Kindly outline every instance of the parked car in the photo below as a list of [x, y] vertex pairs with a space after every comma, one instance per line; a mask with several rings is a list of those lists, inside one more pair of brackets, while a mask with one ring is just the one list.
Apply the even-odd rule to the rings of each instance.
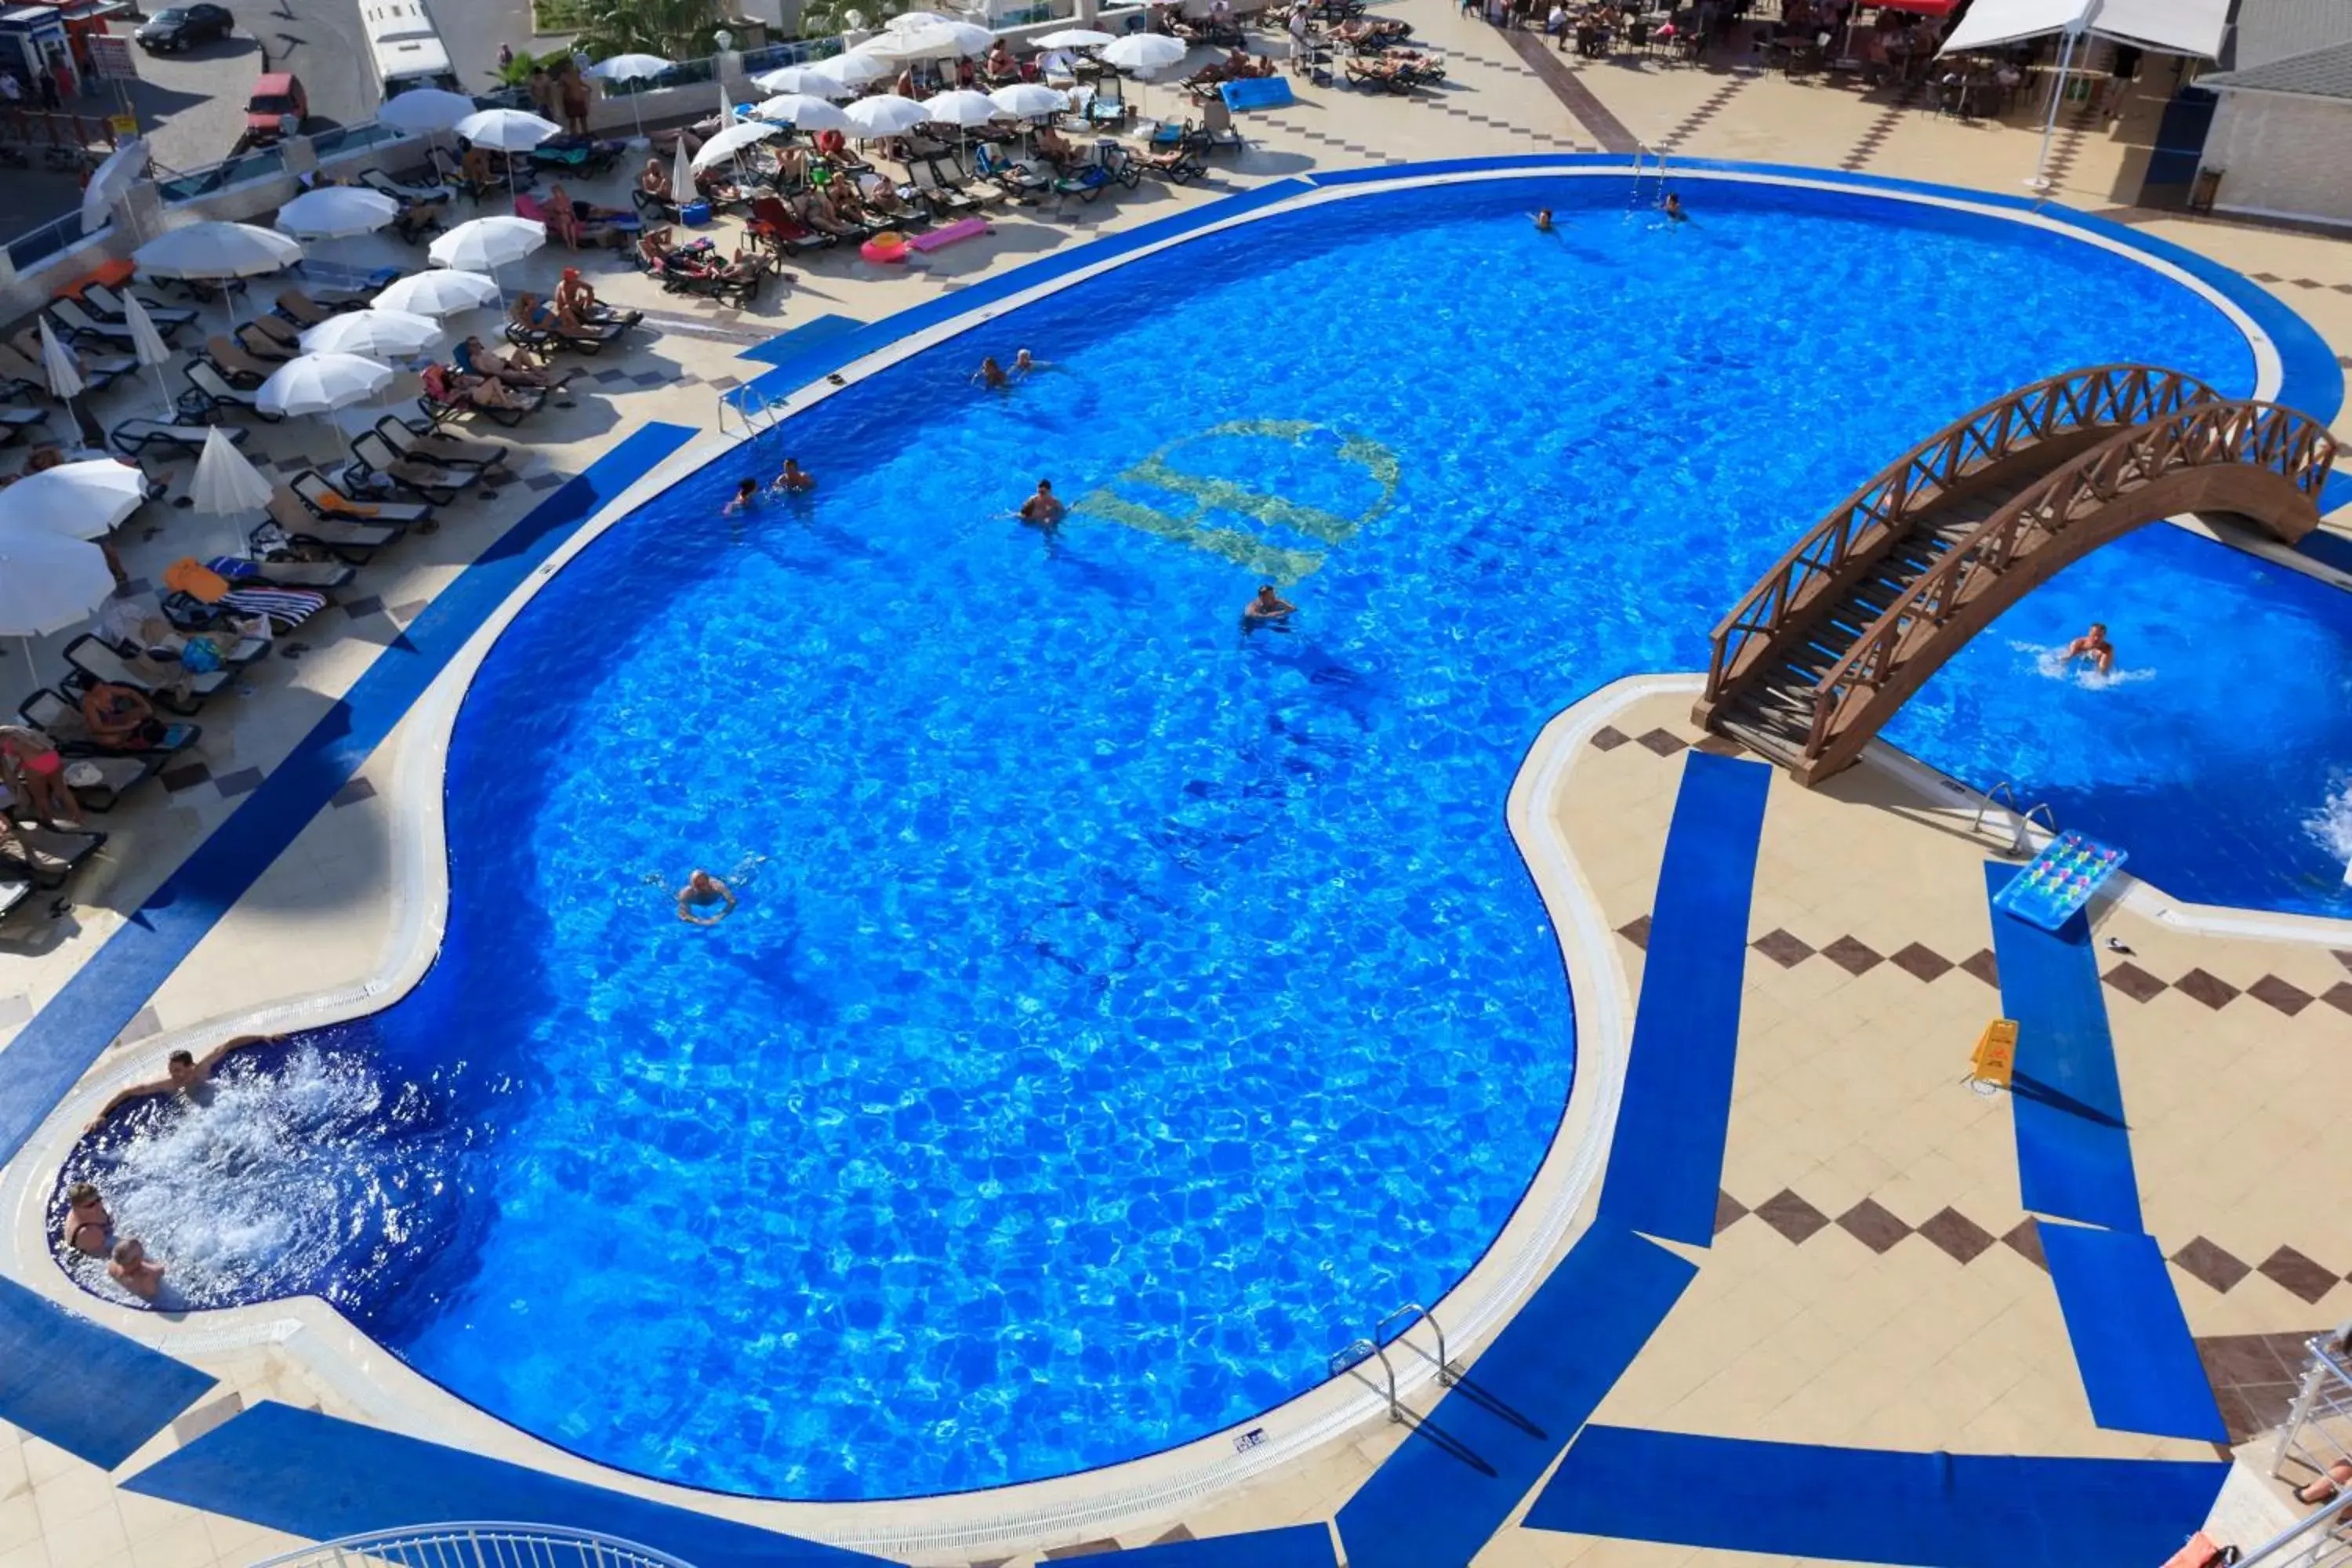
[[247, 106], [246, 142], [252, 145], [268, 145], [279, 140], [289, 129], [298, 130], [309, 116], [307, 95], [298, 77], [283, 72], [260, 76]]
[[133, 41], [149, 53], [177, 52], [197, 44], [226, 38], [233, 34], [234, 18], [227, 7], [206, 1], [190, 5], [167, 7], [133, 30]]

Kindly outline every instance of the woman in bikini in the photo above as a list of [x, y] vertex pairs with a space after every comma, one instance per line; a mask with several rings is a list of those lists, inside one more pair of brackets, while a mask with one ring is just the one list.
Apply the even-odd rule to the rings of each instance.
[[68, 1190], [68, 1210], [63, 1224], [62, 1240], [69, 1249], [89, 1257], [103, 1257], [108, 1254], [113, 1222], [95, 1185], [86, 1182], [73, 1184]]
[[79, 802], [63, 779], [63, 762], [55, 745], [41, 732], [23, 726], [0, 726], [0, 779], [18, 793], [45, 825], [63, 819], [78, 824], [83, 819]]

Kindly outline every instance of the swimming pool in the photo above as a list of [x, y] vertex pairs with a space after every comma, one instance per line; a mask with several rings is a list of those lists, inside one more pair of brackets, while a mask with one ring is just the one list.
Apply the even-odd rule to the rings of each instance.
[[[76, 1153], [200, 1305], [318, 1289], [427, 1376], [534, 1433], [600, 1461], [703, 1486], [797, 1498], [881, 1497], [1001, 1484], [1127, 1458], [1216, 1429], [1320, 1381], [1326, 1356], [1405, 1299], [1434, 1300], [1495, 1236], [1546, 1150], [1570, 1085], [1571, 1016], [1556, 945], [1501, 819], [1522, 750], [1550, 712], [1621, 674], [1702, 668], [1706, 630], [1801, 530], [1890, 457], [1986, 397], [2063, 367], [2146, 358], [2249, 391], [2245, 341], [2204, 300], [2121, 257], [2021, 226], [1855, 195], [1704, 184], [1680, 229], [1630, 208], [1622, 182], [1582, 179], [1382, 193], [1205, 237], [1083, 284], [869, 379], [628, 519], [548, 584], [496, 648], [464, 705], [448, 764], [449, 934], [419, 989], [378, 1017], [238, 1061], [205, 1119], [146, 1110]], [[2187, 591], [2297, 616], [2295, 665], [2274, 669], [2263, 712], [2295, 728], [2274, 795], [2325, 811], [2352, 617], [2341, 597], [2171, 531], [2152, 528], [2053, 581], [1929, 686], [1895, 738], [1970, 776], [2080, 777], [2063, 821], [2098, 831], [2112, 803], [2094, 767], [2132, 735], [2153, 823], [2193, 806], [2252, 854], [2210, 855], [2202, 833], [2125, 838], [2147, 874], [2192, 898], [2251, 864], [2263, 889], [2316, 880], [2321, 854], [2200, 773], [2228, 753], [2162, 739], [2235, 724], [2229, 659], [2170, 654]], [[2000, 663], [2095, 614], [2147, 679], [2091, 694]], [[821, 479], [808, 500], [726, 520], [720, 496], [791, 452]], [[708, 932], [675, 920], [670, 891], [694, 864], [734, 879], [743, 907]], [[979, 355], [1028, 346], [1052, 367], [1000, 396], [967, 384]], [[1304, 606], [1289, 632], [1241, 633], [1240, 603], [1266, 576]], [[1077, 509], [1054, 536], [1003, 517], [1044, 476]], [[1535, 236], [1525, 212], [1548, 202], [1563, 232]]]

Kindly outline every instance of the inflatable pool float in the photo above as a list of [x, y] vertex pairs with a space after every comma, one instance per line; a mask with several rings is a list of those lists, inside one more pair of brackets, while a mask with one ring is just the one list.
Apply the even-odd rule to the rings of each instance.
[[859, 253], [867, 260], [878, 263], [904, 262], [908, 253], [909, 246], [907, 235], [895, 231], [885, 231], [876, 235], [862, 244]]
[[2053, 932], [2091, 900], [2092, 897], [2129, 858], [2125, 851], [2071, 830], [2057, 837], [1992, 899], [1992, 904], [2015, 917]]

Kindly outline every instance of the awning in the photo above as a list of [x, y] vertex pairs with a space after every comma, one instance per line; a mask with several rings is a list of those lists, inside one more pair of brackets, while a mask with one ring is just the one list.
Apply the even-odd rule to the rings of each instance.
[[2231, 0], [1978, 0], [1938, 52], [1949, 53], [1990, 47], [2068, 31], [2078, 31], [2141, 47], [2202, 58], [2219, 57]]

